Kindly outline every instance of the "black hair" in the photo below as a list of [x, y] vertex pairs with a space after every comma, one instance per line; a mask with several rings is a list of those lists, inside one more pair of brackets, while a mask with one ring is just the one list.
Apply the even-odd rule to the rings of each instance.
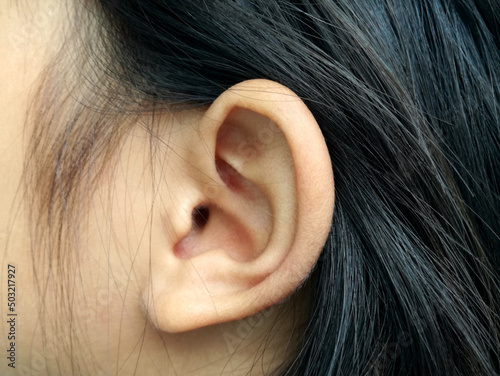
[[[137, 108], [136, 102], [194, 108], [212, 103], [224, 90], [241, 81], [256, 78], [272, 79], [288, 87], [303, 99], [317, 120], [329, 148], [334, 173], [336, 202], [330, 235], [308, 282], [313, 292], [311, 314], [293, 360], [275, 372], [280, 375], [500, 375], [499, 273], [500, 153], [500, 38], [500, 3], [476, 0], [313, 0], [237, 0], [233, 1], [99, 0], [97, 6], [102, 28], [85, 54], [120, 86], [102, 93], [124, 108]], [[52, 196], [62, 186], [54, 174]]]

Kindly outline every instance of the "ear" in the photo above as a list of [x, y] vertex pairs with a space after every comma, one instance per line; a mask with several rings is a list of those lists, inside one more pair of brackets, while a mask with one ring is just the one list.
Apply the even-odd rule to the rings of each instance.
[[143, 290], [143, 302], [148, 316], [158, 329], [169, 332], [179, 332], [247, 317], [283, 300], [294, 291], [309, 274], [321, 251], [330, 229], [334, 203], [333, 173], [328, 150], [321, 132], [314, 118], [302, 100], [286, 87], [268, 80], [252, 80], [237, 84], [220, 95], [192, 128], [183, 130], [184, 136], [176, 143], [184, 163], [176, 163], [177, 176], [182, 175], [181, 181], [170, 187], [169, 196], [175, 196], [165, 215], [171, 228], [161, 252], [153, 251], [149, 283]]

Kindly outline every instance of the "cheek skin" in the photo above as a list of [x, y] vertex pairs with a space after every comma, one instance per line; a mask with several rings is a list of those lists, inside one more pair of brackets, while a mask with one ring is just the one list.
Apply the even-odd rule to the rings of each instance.
[[85, 251], [79, 266], [83, 280], [85, 299], [93, 314], [94, 321], [86, 323], [91, 343], [97, 347], [96, 355], [101, 362], [106, 362], [107, 354], [113, 354], [115, 360], [127, 354], [135, 354], [137, 344], [143, 334], [147, 320], [141, 308], [141, 286], [147, 284], [151, 250], [158, 242], [152, 234], [159, 234], [162, 230], [152, 227], [151, 218], [155, 218], [151, 180], [148, 173], [150, 152], [147, 146], [148, 138], [145, 132], [134, 131], [122, 147], [116, 161], [112, 161], [113, 172], [102, 178], [94, 194], [87, 219]]

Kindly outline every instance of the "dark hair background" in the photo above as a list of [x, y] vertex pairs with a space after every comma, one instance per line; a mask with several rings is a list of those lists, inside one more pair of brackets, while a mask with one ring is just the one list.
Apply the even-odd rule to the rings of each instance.
[[[330, 236], [308, 283], [314, 293], [310, 319], [293, 361], [278, 372], [282, 375], [500, 375], [499, 302], [500, 123], [499, 2], [464, 0], [326, 0], [310, 1], [288, 0], [185, 1], [103, 0], [98, 1], [96, 20], [78, 24], [94, 31], [86, 42], [82, 37], [78, 52], [108, 80], [77, 76], [83, 85], [94, 86], [93, 103], [99, 104], [101, 118], [121, 112], [130, 114], [175, 105], [176, 109], [209, 104], [222, 92], [238, 82], [254, 78], [267, 78], [289, 87], [304, 100], [320, 125], [329, 148], [335, 177], [336, 205]], [[97, 154], [102, 156], [114, 133], [109, 129], [84, 126], [80, 114], [88, 110], [88, 105], [72, 112], [63, 133], [52, 141], [57, 171], [47, 180], [49, 161], [35, 181], [47, 182], [38, 186], [48, 204], [48, 219], [54, 233], [65, 232], [54, 223], [55, 212], [67, 213], [78, 175], [75, 166], [88, 165]], [[53, 259], [63, 264], [66, 259], [62, 253]], [[36, 144], [33, 155], [47, 149]], [[67, 142], [81, 147], [70, 150]]]

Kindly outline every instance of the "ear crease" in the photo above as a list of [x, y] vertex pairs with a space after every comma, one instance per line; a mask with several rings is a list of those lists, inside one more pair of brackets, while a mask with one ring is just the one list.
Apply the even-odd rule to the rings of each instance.
[[221, 158], [216, 157], [216, 168], [219, 175], [221, 179], [229, 190], [239, 192], [244, 188], [242, 184], [242, 177], [237, 170], [228, 163]]

